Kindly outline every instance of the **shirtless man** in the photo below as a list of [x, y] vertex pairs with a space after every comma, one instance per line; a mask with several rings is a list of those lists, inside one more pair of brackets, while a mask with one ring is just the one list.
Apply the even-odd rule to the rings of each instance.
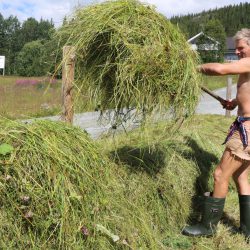
[[227, 75], [238, 74], [239, 76], [237, 86], [237, 94], [235, 99], [221, 103], [223, 107], [229, 110], [231, 110], [238, 106], [238, 117], [231, 127], [225, 142], [226, 147], [220, 162], [216, 168], [214, 174], [214, 191], [204, 196], [204, 205], [201, 222], [195, 225], [185, 227], [182, 233], [191, 236], [210, 236], [214, 234], [218, 223], [222, 215], [226, 196], [228, 191], [229, 181], [232, 176], [236, 184], [239, 196], [240, 212], [240, 230], [246, 237], [250, 237], [250, 185], [248, 180], [248, 176], [250, 169], [250, 140], [248, 141], [248, 135], [250, 139], [250, 29], [242, 29], [235, 34], [235, 52], [240, 60], [229, 63], [209, 63], [201, 65], [198, 69], [199, 72], [208, 75]]

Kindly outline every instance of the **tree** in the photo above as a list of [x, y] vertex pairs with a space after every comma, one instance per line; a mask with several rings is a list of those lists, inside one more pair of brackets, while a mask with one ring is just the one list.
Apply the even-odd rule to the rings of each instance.
[[22, 32], [23, 43], [25, 44], [26, 43], [37, 40], [39, 38], [38, 31], [38, 26], [39, 24], [37, 20], [33, 18], [28, 18], [27, 20], [23, 22], [21, 30]]
[[21, 49], [22, 45], [19, 38], [20, 26], [21, 25], [17, 17], [11, 16], [6, 19], [1, 21], [3, 25], [2, 28], [2, 35], [0, 39], [0, 42], [2, 46], [0, 52], [2, 54], [6, 56], [6, 74], [14, 74], [15, 72], [15, 59], [18, 52]]
[[46, 74], [50, 66], [45, 63], [46, 53], [45, 47], [41, 40], [37, 40], [25, 44], [21, 51], [18, 53], [17, 62], [17, 73], [22, 76], [42, 76]]
[[208, 36], [209, 36], [219, 42], [218, 47], [218, 51], [215, 51], [213, 56], [209, 59], [212, 61], [216, 61], [221, 62], [224, 60], [224, 55], [226, 47], [226, 35], [225, 30], [221, 22], [217, 19], [211, 18], [204, 26], [204, 33]]
[[38, 24], [37, 35], [37, 39], [42, 40], [50, 40], [51, 38], [51, 33], [52, 35], [55, 31], [54, 25], [51, 21], [40, 19], [40, 22]]
[[2, 53], [4, 46], [4, 32], [5, 34], [4, 29], [4, 19], [1, 13], [0, 14], [0, 55], [2, 55], [3, 51]]
[[197, 42], [199, 55], [204, 63], [211, 62], [222, 62], [224, 59], [226, 35], [224, 28], [219, 20], [213, 18], [209, 20], [203, 25], [203, 31], [204, 35], [199, 37], [198, 41]]

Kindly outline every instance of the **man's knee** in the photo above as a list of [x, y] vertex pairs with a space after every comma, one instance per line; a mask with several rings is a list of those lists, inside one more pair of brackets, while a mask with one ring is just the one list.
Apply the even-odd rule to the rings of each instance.
[[229, 180], [228, 177], [224, 175], [223, 170], [218, 166], [215, 170], [213, 176], [215, 184], [216, 183], [225, 183], [226, 181], [226, 184]]

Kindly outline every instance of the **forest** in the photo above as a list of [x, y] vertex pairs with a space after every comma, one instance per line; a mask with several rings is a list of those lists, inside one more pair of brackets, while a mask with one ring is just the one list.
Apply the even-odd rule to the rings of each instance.
[[[38, 76], [47, 75], [55, 70], [56, 64], [60, 59], [61, 53], [61, 49], [58, 41], [55, 37], [57, 30], [54, 25], [53, 20], [45, 20], [41, 19], [38, 21], [31, 17], [21, 23], [16, 16], [10, 16], [6, 18], [0, 13], [0, 55], [4, 55], [6, 58], [6, 65], [5, 74], [8, 75], [33, 76]], [[242, 3], [237, 5], [230, 5], [222, 8], [206, 11], [196, 14], [191, 14], [183, 16], [175, 16], [170, 19], [171, 22], [179, 26], [179, 27], [186, 36], [187, 39], [196, 34], [202, 31], [221, 42], [221, 51], [223, 52], [225, 45], [225, 37], [234, 35], [236, 31], [244, 27], [250, 27], [250, 3]]]
[[5, 66], [5, 74], [8, 75], [35, 76], [42, 76], [53, 70], [52, 67], [56, 54], [55, 55], [56, 44], [53, 38], [56, 31], [52, 20], [45, 20], [41, 19], [38, 21], [31, 17], [21, 23], [16, 16], [10, 16], [5, 19], [0, 12], [0, 55], [4, 55], [6, 59]]
[[191, 14], [183, 16], [175, 16], [170, 19], [172, 23], [177, 24], [181, 30], [185, 33], [188, 38], [193, 36], [202, 31], [204, 27], [209, 20], [215, 20], [213, 19], [219, 20], [223, 27], [227, 37], [233, 36], [239, 29], [244, 28], [250, 27], [250, 3], [241, 3], [237, 5], [229, 5], [222, 8], [214, 9], [195, 14]]

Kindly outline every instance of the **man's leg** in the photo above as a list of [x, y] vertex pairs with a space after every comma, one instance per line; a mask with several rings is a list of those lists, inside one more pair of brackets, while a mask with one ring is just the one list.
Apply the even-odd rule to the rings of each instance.
[[248, 177], [250, 169], [250, 161], [245, 161], [241, 168], [240, 168], [233, 174], [233, 178], [237, 188], [239, 195], [250, 195], [250, 185], [248, 179]]
[[248, 176], [250, 169], [250, 161], [245, 161], [245, 162], [241, 168], [236, 171], [233, 175], [234, 180], [239, 194], [239, 198], [240, 216], [240, 230], [246, 237], [248, 242], [249, 242], [250, 232], [250, 185], [248, 180]]
[[216, 230], [216, 227], [222, 215], [224, 207], [225, 200], [228, 190], [228, 186], [230, 178], [242, 165], [243, 161], [236, 157], [232, 155], [231, 151], [228, 149], [226, 149], [223, 154], [223, 155], [219, 164], [216, 168], [214, 174], [214, 187], [213, 196], [204, 196], [204, 203], [201, 222], [195, 225], [188, 226], [183, 229], [182, 233], [189, 236], [210, 236], [214, 234]]
[[244, 161], [239, 158], [238, 157], [233, 155], [229, 149], [225, 149], [223, 155], [219, 164], [216, 168], [214, 172], [214, 184], [213, 197], [220, 198], [225, 198], [227, 194], [228, 190], [228, 187], [231, 176], [243, 166]]

